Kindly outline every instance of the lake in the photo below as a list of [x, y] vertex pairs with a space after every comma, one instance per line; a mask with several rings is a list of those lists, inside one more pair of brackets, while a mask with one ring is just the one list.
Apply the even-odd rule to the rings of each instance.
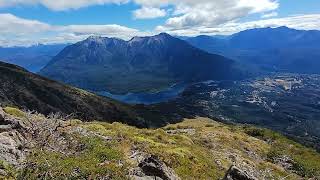
[[187, 84], [176, 84], [162, 91], [154, 93], [130, 93], [122, 95], [112, 94], [110, 92], [104, 91], [100, 92], [96, 92], [96, 94], [114, 99], [125, 103], [132, 104], [144, 104], [148, 105], [157, 103], [164, 102], [175, 99], [179, 94], [183, 92], [187, 86]]

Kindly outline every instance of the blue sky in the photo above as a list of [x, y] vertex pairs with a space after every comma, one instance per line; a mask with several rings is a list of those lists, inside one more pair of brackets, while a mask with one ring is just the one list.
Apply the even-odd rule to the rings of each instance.
[[95, 5], [88, 7], [81, 8], [76, 10], [58, 11], [53, 11], [43, 6], [34, 6], [22, 7], [20, 6], [0, 9], [0, 13], [10, 13], [22, 18], [38, 20], [42, 22], [48, 23], [54, 25], [66, 25], [75, 24], [90, 25], [116, 24], [142, 30], [153, 30], [157, 25], [165, 23], [167, 17], [162, 17], [151, 19], [136, 19], [132, 16], [132, 12], [140, 7], [132, 2], [127, 4], [119, 5], [115, 4]]
[[36, 43], [54, 43], [73, 42], [81, 40], [91, 35], [110, 36], [128, 39], [134, 36], [139, 36], [152, 35], [161, 32], [167, 32], [174, 35], [189, 36], [195, 36], [201, 34], [213, 35], [218, 34], [230, 34], [247, 29], [259, 27], [268, 27], [287, 26], [298, 29], [320, 29], [320, 0], [196, 0], [86, 0], [14, 0], [0, 0], [0, 45], [4, 46], [19, 45], [28, 45]]

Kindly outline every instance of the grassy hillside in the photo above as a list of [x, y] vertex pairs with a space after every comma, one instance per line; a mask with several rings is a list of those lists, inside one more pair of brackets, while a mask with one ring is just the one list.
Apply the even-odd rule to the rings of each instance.
[[43, 114], [47, 115], [53, 112], [61, 112], [68, 115], [71, 114], [75, 117], [85, 120], [101, 120], [99, 121], [110, 120], [119, 121], [133, 125], [140, 126], [145, 126], [143, 121], [135, 113], [132, 107], [113, 100], [111, 99], [98, 96], [80, 89], [69, 86], [50, 80], [29, 72], [24, 69], [14, 65], [0, 62], [0, 103], [3, 107], [8, 105], [18, 107], [22, 109], [34, 110]]
[[[249, 175], [258, 179], [297, 179], [320, 178], [320, 154], [310, 149], [304, 147], [278, 134], [268, 130], [242, 126], [227, 125], [205, 118], [185, 119], [185, 121], [174, 125], [170, 125], [160, 129], [139, 129], [119, 123], [83, 122], [73, 119], [66, 119], [57, 116], [45, 117], [43, 115], [26, 113], [12, 108], [5, 108], [7, 119], [16, 119], [23, 128], [13, 130], [9, 132], [23, 135], [25, 143], [17, 143], [15, 151], [20, 152], [22, 158], [12, 160], [13, 164], [3, 161], [0, 170], [5, 171], [6, 178], [22, 178], [33, 179], [37, 178], [54, 179], [97, 179], [101, 178], [114, 179], [133, 179], [142, 174], [138, 172], [152, 176], [158, 175], [151, 169], [144, 169], [143, 159], [153, 158], [153, 162], [157, 162], [161, 168], [173, 177], [178, 177], [182, 179], [222, 179], [231, 165], [235, 165]], [[15, 136], [6, 136], [16, 142]], [[5, 132], [1, 131], [0, 136], [5, 136]]]

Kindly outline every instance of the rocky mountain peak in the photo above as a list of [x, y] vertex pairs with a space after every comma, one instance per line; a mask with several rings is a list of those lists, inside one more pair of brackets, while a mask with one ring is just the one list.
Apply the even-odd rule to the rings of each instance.
[[151, 39], [156, 40], [164, 41], [165, 40], [172, 40], [177, 39], [172, 36], [166, 33], [160, 33], [160, 34], [150, 37]]
[[152, 36], [146, 37], [140, 37], [138, 36], [134, 37], [129, 41], [128, 42], [130, 45], [138, 43], [145, 43], [145, 42], [149, 44], [156, 41], [162, 41], [170, 39], [176, 39], [170, 35], [166, 33], [160, 33], [160, 34]]
[[103, 39], [103, 37], [101, 36], [91, 35], [93, 36], [89, 36], [86, 40], [91, 41], [97, 41]]
[[164, 32], [161, 33], [156, 36], [167, 37], [173, 37], [169, 34]]
[[134, 37], [126, 43], [128, 43], [128, 45], [133, 45], [139, 43], [141, 43], [147, 38], [143, 37], [136, 36]]

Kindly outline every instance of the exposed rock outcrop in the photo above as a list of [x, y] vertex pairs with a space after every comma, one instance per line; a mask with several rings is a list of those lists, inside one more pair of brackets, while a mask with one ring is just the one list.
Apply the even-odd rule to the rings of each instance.
[[19, 121], [14, 119], [10, 119], [0, 107], [0, 164], [0, 179], [2, 175], [3, 176], [7, 175], [7, 169], [5, 169], [9, 166], [13, 166], [17, 167], [24, 161], [26, 157], [26, 153], [24, 147], [26, 140], [23, 135], [18, 131], [22, 130], [16, 128], [22, 126], [19, 126]]
[[289, 156], [287, 155], [281, 155], [283, 156], [279, 156], [272, 159], [273, 162], [278, 164], [282, 166], [284, 168], [288, 170], [292, 170], [295, 168], [293, 168], [295, 164], [294, 160]]
[[227, 172], [223, 180], [257, 180], [256, 178], [252, 177], [251, 177], [245, 172], [244, 172], [235, 166], [231, 166]]
[[[153, 155], [147, 155], [138, 163], [138, 167], [133, 169], [132, 171], [132, 175], [131, 177], [136, 180], [155, 180], [153, 179], [162, 180], [180, 180], [180, 179], [176, 174], [173, 169], [167, 166], [155, 156]], [[140, 155], [142, 154], [140, 153], [136, 153]], [[141, 157], [137, 158], [140, 159]]]
[[4, 132], [0, 133], [0, 160], [3, 161], [7, 162], [9, 164], [13, 165], [17, 165], [22, 161], [25, 159], [25, 154], [22, 148], [23, 146], [23, 138], [20, 133], [14, 130], [12, 131]]

